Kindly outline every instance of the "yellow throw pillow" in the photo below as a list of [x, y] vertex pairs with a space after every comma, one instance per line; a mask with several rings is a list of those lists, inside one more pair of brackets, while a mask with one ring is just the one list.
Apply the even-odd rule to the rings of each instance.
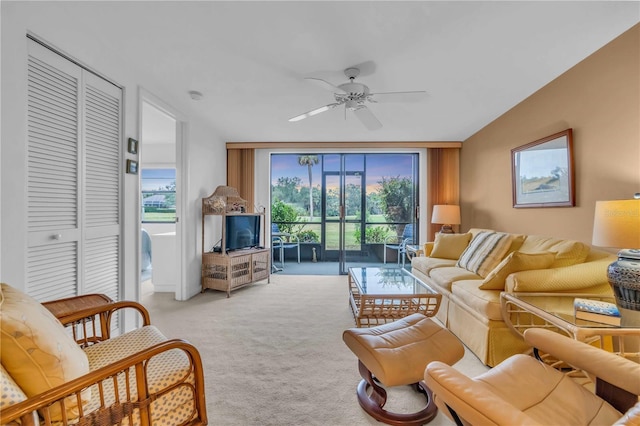
[[435, 238], [434, 245], [430, 255], [430, 257], [436, 258], [457, 260], [468, 245], [472, 237], [472, 233], [460, 234], [446, 234], [438, 233]]
[[587, 257], [590, 251], [590, 247], [582, 242], [570, 240], [565, 240], [553, 237], [530, 235], [526, 238], [519, 251], [530, 253], [551, 252], [556, 252], [555, 260], [551, 267], [558, 268], [583, 263]]
[[480, 289], [493, 290], [504, 290], [505, 281], [508, 275], [516, 272], [528, 270], [545, 269], [550, 267], [554, 261], [555, 257], [555, 253], [546, 252], [544, 253], [524, 253], [516, 251], [510, 254], [499, 263], [487, 276], [479, 287]]
[[20, 402], [24, 401], [28, 398], [11, 377], [2, 365], [0, 365], [0, 411], [4, 408]]
[[[2, 282], [0, 296], [0, 357], [2, 365], [28, 397], [33, 396], [89, 373], [89, 363], [86, 355], [51, 312], [30, 296]], [[78, 417], [78, 409], [75, 397], [64, 400], [68, 418]], [[53, 420], [62, 420], [60, 407], [57, 403], [52, 408], [51, 412]], [[82, 392], [82, 403], [90, 402], [90, 389]]]

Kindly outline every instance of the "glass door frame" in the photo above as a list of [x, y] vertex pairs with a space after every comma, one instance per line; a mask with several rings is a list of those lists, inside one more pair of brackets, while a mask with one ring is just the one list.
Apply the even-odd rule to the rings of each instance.
[[[334, 257], [337, 251], [337, 258], [339, 265], [339, 274], [345, 274], [348, 272], [345, 267], [347, 252], [346, 233], [347, 223], [360, 223], [361, 235], [364, 235], [365, 221], [366, 217], [364, 207], [366, 200], [365, 190], [361, 190], [360, 202], [361, 206], [359, 220], [347, 221], [346, 213], [346, 179], [353, 176], [359, 177], [360, 183], [360, 188], [365, 188], [365, 174], [360, 172], [344, 172], [344, 154], [339, 154], [342, 156], [341, 161], [341, 170], [324, 172], [322, 176], [322, 202], [323, 206], [322, 211], [322, 236], [324, 256], [329, 257]], [[338, 219], [328, 220], [326, 213], [329, 209], [326, 208], [327, 203], [326, 190], [327, 176], [334, 176], [338, 177], [338, 188], [339, 196]], [[338, 245], [337, 250], [327, 248], [327, 224], [338, 223]]]

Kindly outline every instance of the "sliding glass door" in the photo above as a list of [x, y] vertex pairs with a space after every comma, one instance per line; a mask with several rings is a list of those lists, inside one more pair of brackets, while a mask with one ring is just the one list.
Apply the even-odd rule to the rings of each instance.
[[[336, 273], [346, 274], [349, 267], [371, 264], [381, 265], [386, 261], [389, 267], [402, 265], [402, 254], [392, 247], [409, 229], [417, 229], [418, 154], [382, 153], [351, 153], [347, 154], [272, 154], [272, 220], [300, 237], [301, 245], [317, 244], [317, 260], [324, 262], [337, 262]], [[417, 241], [417, 236], [411, 235], [411, 242]]]

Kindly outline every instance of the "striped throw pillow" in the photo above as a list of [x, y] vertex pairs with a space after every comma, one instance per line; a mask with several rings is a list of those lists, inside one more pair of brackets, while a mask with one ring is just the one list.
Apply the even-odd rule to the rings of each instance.
[[484, 278], [501, 262], [509, 249], [513, 238], [510, 234], [486, 231], [482, 231], [475, 236], [457, 261], [456, 266], [463, 268]]

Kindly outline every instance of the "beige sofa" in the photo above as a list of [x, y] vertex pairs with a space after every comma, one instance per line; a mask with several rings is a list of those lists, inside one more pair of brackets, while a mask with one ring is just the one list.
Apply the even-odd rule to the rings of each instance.
[[423, 256], [412, 258], [412, 273], [443, 295], [442, 302], [436, 317], [488, 366], [494, 366], [515, 353], [526, 352], [529, 348], [520, 336], [511, 330], [503, 320], [500, 299], [500, 292], [580, 293], [613, 295], [607, 280], [607, 266], [616, 259], [614, 254], [594, 249], [584, 243], [545, 236], [512, 234], [483, 229], [471, 229], [467, 234], [438, 234], [434, 242], [425, 243]]

